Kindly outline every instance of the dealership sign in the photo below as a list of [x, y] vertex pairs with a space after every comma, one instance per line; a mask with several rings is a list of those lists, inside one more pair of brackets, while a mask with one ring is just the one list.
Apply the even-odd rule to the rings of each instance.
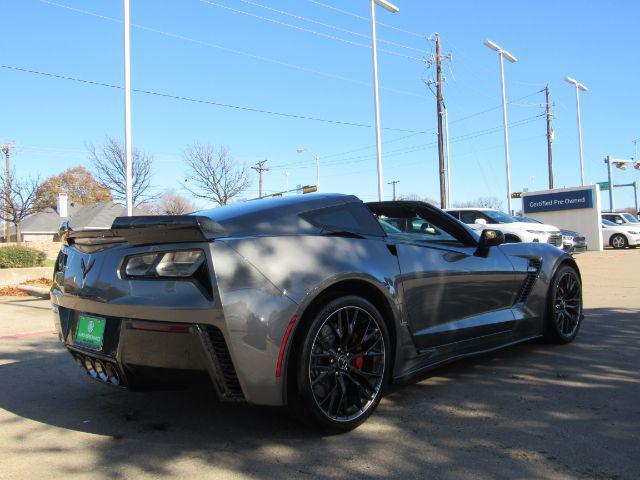
[[529, 195], [523, 198], [523, 214], [542, 212], [593, 208], [593, 189], [578, 190]]

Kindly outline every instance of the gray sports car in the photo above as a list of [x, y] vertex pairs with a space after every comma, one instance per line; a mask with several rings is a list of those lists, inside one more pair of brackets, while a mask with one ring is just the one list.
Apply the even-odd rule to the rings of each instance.
[[580, 273], [573, 259], [552, 245], [537, 243], [504, 244], [503, 233], [485, 229], [480, 236], [447, 213], [426, 203], [409, 201], [364, 203], [353, 195], [315, 194], [253, 201], [180, 216], [121, 217], [115, 220], [110, 230], [73, 231], [64, 225], [61, 231], [65, 244], [58, 257], [51, 294], [57, 331], [70, 353], [89, 376], [103, 383], [131, 389], [163, 385], [167, 379], [185, 380], [199, 373], [209, 378], [221, 400], [267, 405], [287, 405], [304, 421], [325, 431], [338, 432], [355, 428], [374, 411], [387, 385], [412, 379], [443, 363], [543, 336], [554, 342], [567, 343], [576, 337], [583, 317]]

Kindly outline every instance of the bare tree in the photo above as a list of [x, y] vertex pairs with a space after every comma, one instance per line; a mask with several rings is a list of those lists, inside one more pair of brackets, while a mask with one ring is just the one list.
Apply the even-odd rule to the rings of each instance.
[[[98, 148], [91, 144], [87, 145], [95, 176], [99, 182], [111, 190], [115, 200], [126, 202], [126, 176], [125, 151], [122, 145], [112, 137], [107, 137], [105, 144]], [[134, 207], [153, 200], [156, 196], [151, 191], [151, 185], [153, 158], [149, 153], [134, 149], [132, 153], [132, 198]]]
[[[0, 185], [5, 185], [9, 188], [0, 189], [0, 198], [3, 208], [0, 214], [0, 218], [4, 221], [13, 224], [15, 231], [17, 243], [21, 241], [20, 223], [27, 217], [37, 211], [36, 201], [37, 197], [36, 193], [40, 187], [41, 183], [38, 177], [21, 178], [17, 178], [14, 171], [9, 171], [8, 177], [6, 171], [0, 172]], [[8, 237], [5, 241], [9, 241]]]
[[413, 194], [409, 193], [411, 194], [407, 194], [401, 195], [399, 196], [399, 200], [415, 201], [420, 201], [433, 205], [440, 205], [437, 201], [430, 197], [421, 197], [421, 196], [417, 194]]
[[480, 197], [477, 199], [472, 201], [458, 202], [455, 206], [459, 208], [475, 207], [476, 208], [487, 208], [499, 210], [502, 210], [503, 206], [503, 201], [495, 197]]
[[238, 163], [230, 156], [228, 148], [223, 146], [216, 150], [212, 144], [202, 144], [196, 142], [185, 150], [184, 159], [188, 170], [185, 188], [196, 197], [212, 201], [221, 206], [225, 205], [235, 197], [249, 188], [250, 182], [246, 168]]
[[197, 210], [198, 208], [194, 202], [173, 190], [169, 190], [164, 192], [158, 201], [148, 205], [148, 210], [151, 214], [158, 215], [183, 215]]

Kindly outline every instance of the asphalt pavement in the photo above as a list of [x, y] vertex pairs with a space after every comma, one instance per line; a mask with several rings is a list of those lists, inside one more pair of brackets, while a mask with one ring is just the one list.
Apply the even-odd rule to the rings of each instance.
[[314, 434], [290, 419], [283, 409], [218, 403], [212, 390], [128, 393], [90, 381], [77, 367], [54, 335], [49, 302], [28, 297], [0, 299], [0, 479], [65, 478], [234, 478], [262, 479], [283, 478], [408, 478], [477, 479], [509, 478], [590, 479], [638, 479], [640, 472], [640, 250], [585, 253], [577, 257], [584, 279], [586, 318], [576, 342], [560, 347], [535, 342], [442, 367], [420, 382], [397, 388], [383, 399], [376, 413], [362, 426], [349, 434], [330, 436]]

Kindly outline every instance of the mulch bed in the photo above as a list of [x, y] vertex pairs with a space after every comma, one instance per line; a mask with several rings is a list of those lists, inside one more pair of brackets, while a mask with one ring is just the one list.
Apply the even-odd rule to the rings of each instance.
[[25, 292], [24, 292], [16, 287], [12, 286], [7, 286], [5, 287], [0, 287], [0, 297], [5, 296], [19, 296], [23, 297], [30, 296]]
[[30, 280], [29, 280], [23, 283], [26, 285], [47, 287], [51, 287], [51, 281], [49, 278], [41, 277], [41, 278]]

